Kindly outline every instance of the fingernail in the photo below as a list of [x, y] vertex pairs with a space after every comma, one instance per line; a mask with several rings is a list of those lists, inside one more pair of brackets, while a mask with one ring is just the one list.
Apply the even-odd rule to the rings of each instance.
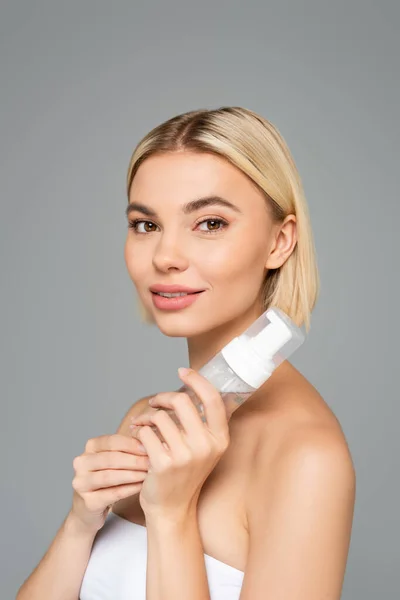
[[190, 370], [190, 369], [182, 367], [178, 368], [178, 370], [179, 376], [185, 376], [189, 374]]
[[140, 443], [138, 445], [139, 450], [144, 451], [142, 452], [147, 452], [145, 447]]

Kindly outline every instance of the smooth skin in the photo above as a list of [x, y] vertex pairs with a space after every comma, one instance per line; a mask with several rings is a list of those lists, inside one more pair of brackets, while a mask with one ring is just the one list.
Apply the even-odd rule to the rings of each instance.
[[[180, 376], [192, 389], [203, 404], [206, 423], [202, 421], [197, 410], [188, 394], [174, 392], [158, 394], [150, 401], [151, 406], [161, 408], [155, 414], [138, 416], [137, 422], [141, 424], [138, 435], [145, 448], [150, 460], [150, 467], [139, 496], [140, 504], [148, 521], [154, 515], [173, 521], [177, 518], [183, 517], [196, 507], [202, 486], [205, 481], [229, 446], [230, 440], [228, 422], [223, 400], [214, 386], [197, 372], [189, 369], [187, 373]], [[179, 428], [163, 408], [170, 408], [177, 414], [180, 424]], [[154, 423], [161, 432], [165, 441], [164, 445], [150, 427]]]
[[79, 600], [79, 593], [96, 534], [103, 525], [111, 506], [116, 502], [139, 493], [148, 470], [149, 460], [147, 454], [140, 449], [140, 441], [129, 436], [129, 425], [131, 418], [143, 410], [143, 404], [147, 402], [148, 396], [137, 402], [126, 414], [116, 434], [104, 435], [88, 440], [83, 453], [72, 460], [75, 473], [72, 484], [73, 490], [73, 499], [71, 508], [48, 550], [40, 562], [18, 591], [16, 600]]
[[[279, 600], [336, 600], [340, 599], [349, 546], [355, 496], [355, 475], [350, 455], [339, 428], [333, 427], [328, 421], [315, 423], [306, 420], [301, 424], [292, 424], [282, 432], [282, 423], [276, 422], [276, 430], [268, 440], [266, 436], [256, 458], [249, 493], [248, 516], [249, 548], [240, 600], [269, 598]], [[192, 525], [202, 485], [229, 447], [230, 440], [227, 416], [220, 395], [199, 373], [192, 371], [184, 379], [204, 404], [206, 423], [202, 421], [188, 394], [174, 392], [157, 394], [149, 402], [151, 407], [133, 418], [134, 434], [145, 446], [150, 459], [150, 470], [139, 496], [149, 532], [153, 535], [157, 553], [149, 551], [149, 566], [155, 553], [154, 570], [159, 576], [149, 577], [148, 598], [185, 598], [190, 592], [194, 600], [207, 597], [208, 586], [197, 531]], [[181, 424], [179, 428], [163, 409], [174, 410]], [[152, 427], [156, 425], [166, 444], [164, 448]], [[166, 523], [179, 524], [173, 532], [165, 527]], [[165, 552], [159, 551], [165, 541]]]
[[[241, 333], [264, 311], [259, 293], [267, 270], [281, 267], [294, 250], [297, 241], [296, 216], [288, 215], [281, 224], [273, 222], [262, 194], [246, 176], [221, 157], [184, 151], [149, 157], [138, 169], [130, 191], [129, 202], [141, 205], [128, 211], [129, 225], [124, 252], [128, 272], [146, 309], [152, 314], [156, 325], [165, 336], [187, 338], [190, 367], [196, 372], [229, 341]], [[344, 436], [322, 400], [315, 391], [290, 364], [281, 365], [268, 380], [235, 416], [236, 427], [243, 418], [244, 441], [254, 432], [260, 435], [247, 492], [249, 545], [241, 599], [339, 600], [349, 546], [355, 495], [355, 474]], [[75, 459], [74, 495], [72, 508], [43, 559], [18, 592], [17, 600], [79, 600], [79, 591], [96, 533], [103, 523], [110, 506], [119, 499], [139, 494], [148, 464], [135, 439], [124, 441], [113, 435], [90, 440], [82, 456]], [[160, 548], [156, 558], [153, 552], [149, 570], [161, 568], [164, 579], [158, 582], [165, 599], [169, 588], [186, 593], [191, 580], [183, 581], [180, 566], [187, 556], [197, 557], [190, 563], [192, 580], [204, 582], [197, 526], [191, 527], [186, 536], [164, 535], [168, 543], [163, 552], [162, 541], [150, 520], [149, 547]], [[155, 308], [149, 287], [158, 283], [187, 285], [204, 291], [192, 306], [180, 311], [162, 311]], [[150, 412], [147, 399], [142, 399], [128, 412], [117, 434], [129, 438], [131, 417]], [[232, 203], [234, 207], [198, 205], [194, 212], [183, 209], [187, 202], [217, 194]], [[149, 445], [150, 428], [142, 427], [142, 443]], [[167, 434], [165, 421], [156, 423]], [[252, 428], [246, 433], [247, 420]]]
[[[166, 335], [187, 337], [190, 368], [197, 371], [229, 341], [242, 332], [264, 311], [260, 297], [261, 285], [267, 270], [281, 267], [294, 250], [297, 240], [296, 217], [289, 214], [280, 224], [273, 221], [261, 193], [245, 175], [223, 158], [186, 151], [151, 157], [142, 164], [133, 181], [130, 195], [129, 228], [125, 246], [125, 258], [128, 270], [142, 303], [152, 315], [158, 328]], [[315, 389], [286, 361], [248, 403], [258, 405], [260, 423], [267, 433], [260, 438], [259, 448], [254, 461], [248, 494], [248, 521], [249, 543], [241, 600], [288, 600], [340, 600], [350, 540], [355, 498], [355, 472], [347, 444], [339, 424]], [[204, 581], [202, 561], [198, 554], [197, 532], [193, 529], [193, 543], [185, 536], [185, 548], [174, 545], [174, 556], [166, 549], [165, 555], [157, 555], [166, 579], [157, 583], [167, 599], [170, 586], [176, 600], [190, 591], [190, 580], [186, 591], [181, 571], [176, 568], [191, 551], [198, 568], [193, 574], [193, 581]], [[162, 311], [155, 308], [149, 288], [156, 283], [182, 284], [205, 290], [191, 307], [182, 311]], [[193, 212], [185, 210], [186, 202], [216, 194], [234, 203], [235, 209], [220, 206], [204, 206]], [[163, 435], [174, 431], [173, 426], [165, 417], [152, 415], [149, 422], [156, 423]], [[138, 436], [145, 446], [151, 443], [153, 432], [146, 426]], [[137, 423], [145, 423], [143, 413]], [[247, 410], [239, 412], [246, 419]], [[253, 427], [244, 437], [255, 432]]]

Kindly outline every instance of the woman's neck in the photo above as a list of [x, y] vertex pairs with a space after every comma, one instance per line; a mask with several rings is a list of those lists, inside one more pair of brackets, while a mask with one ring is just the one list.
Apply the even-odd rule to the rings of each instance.
[[197, 371], [199, 370], [212, 358], [234, 338], [242, 334], [264, 311], [258, 305], [254, 305], [246, 314], [240, 316], [240, 318], [225, 323], [199, 335], [187, 338], [189, 366]]

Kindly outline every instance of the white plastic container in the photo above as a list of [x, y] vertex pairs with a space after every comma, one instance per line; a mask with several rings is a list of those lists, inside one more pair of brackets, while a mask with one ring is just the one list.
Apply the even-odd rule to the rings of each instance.
[[[258, 317], [246, 331], [233, 339], [219, 352], [198, 371], [202, 375], [215, 386], [220, 393], [226, 406], [228, 416], [232, 413], [233, 403], [239, 405], [244, 403], [272, 374], [274, 370], [296, 350], [305, 341], [305, 336], [300, 328], [280, 309], [276, 307], [271, 307]], [[196, 397], [191, 389], [184, 386], [178, 390], [187, 393], [192, 399], [204, 421], [205, 419], [202, 402]], [[179, 427], [180, 422], [172, 409], [167, 412]], [[157, 428], [153, 426], [153, 430], [158, 432]]]

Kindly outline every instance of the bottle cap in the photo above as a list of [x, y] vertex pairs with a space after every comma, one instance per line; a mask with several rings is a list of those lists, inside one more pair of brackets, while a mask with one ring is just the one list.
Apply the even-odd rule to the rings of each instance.
[[279, 307], [268, 308], [242, 335], [236, 337], [223, 348], [221, 352], [230, 367], [245, 383], [255, 389], [261, 386], [269, 377], [278, 365], [291, 355], [305, 340], [305, 336], [299, 327]]

